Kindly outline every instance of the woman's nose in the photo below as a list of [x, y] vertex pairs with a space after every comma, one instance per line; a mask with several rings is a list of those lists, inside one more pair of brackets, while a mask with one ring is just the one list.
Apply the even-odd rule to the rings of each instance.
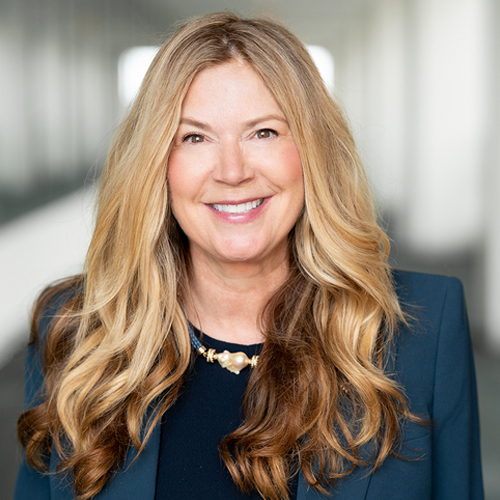
[[232, 141], [229, 143], [221, 143], [212, 176], [216, 181], [235, 186], [250, 181], [254, 176], [254, 169], [248, 165], [245, 159], [244, 148], [242, 144], [238, 141]]

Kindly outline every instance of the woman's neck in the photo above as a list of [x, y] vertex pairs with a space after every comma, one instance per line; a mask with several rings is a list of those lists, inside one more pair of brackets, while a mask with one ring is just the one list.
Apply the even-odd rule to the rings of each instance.
[[242, 344], [253, 344], [263, 342], [263, 335], [259, 328], [259, 321], [262, 311], [269, 299], [285, 280], [289, 271], [289, 262], [287, 257], [264, 264], [234, 263], [215, 264], [204, 259], [191, 258], [191, 274], [188, 292], [183, 299], [184, 308], [189, 320], [203, 332], [216, 339]]

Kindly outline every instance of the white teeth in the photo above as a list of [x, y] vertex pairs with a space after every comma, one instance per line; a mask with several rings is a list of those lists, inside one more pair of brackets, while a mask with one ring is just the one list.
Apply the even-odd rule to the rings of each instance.
[[251, 202], [244, 203], [238, 204], [224, 204], [226, 205], [216, 204], [212, 205], [213, 208], [218, 211], [223, 212], [237, 214], [241, 214], [246, 213], [256, 208], [262, 204], [264, 200], [260, 198], [259, 200], [255, 200]]

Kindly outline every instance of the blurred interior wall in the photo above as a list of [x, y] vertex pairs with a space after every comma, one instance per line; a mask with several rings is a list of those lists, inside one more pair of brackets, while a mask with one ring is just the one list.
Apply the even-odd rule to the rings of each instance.
[[409, 169], [406, 183], [409, 200], [405, 224], [409, 245], [418, 252], [432, 254], [437, 253], [446, 254], [474, 249], [483, 235], [483, 207], [482, 198], [483, 154], [485, 147], [485, 130], [487, 107], [487, 63], [486, 58], [488, 38], [486, 0], [421, 0], [416, 5], [414, 16], [418, 26], [416, 33], [417, 39], [415, 83], [416, 115], [414, 168]]
[[483, 188], [485, 195], [484, 208], [484, 268], [485, 291], [485, 304], [484, 308], [486, 329], [488, 333], [487, 340], [494, 353], [500, 354], [500, 2], [493, 0], [489, 4], [488, 31], [490, 38], [486, 51], [488, 58], [487, 90], [488, 102], [488, 111], [485, 130], [486, 145], [483, 160], [484, 167]]
[[364, 21], [364, 30], [353, 35], [358, 39], [346, 41], [346, 50], [337, 66], [342, 81], [337, 87], [347, 108], [354, 118], [354, 128], [359, 127], [358, 135], [375, 188], [383, 208], [396, 213], [399, 238], [416, 252], [431, 255], [461, 252], [477, 246], [483, 233], [483, 190], [485, 131], [489, 102], [487, 93], [488, 69], [487, 50], [491, 35], [488, 31], [488, 0], [384, 0], [378, 2]]
[[366, 6], [366, 15], [346, 32], [343, 42], [331, 41], [336, 64], [336, 90], [348, 111], [371, 178], [382, 212], [389, 221], [389, 231], [394, 241], [396, 262], [431, 271], [456, 274], [456, 268], [463, 268], [462, 278], [466, 283], [473, 327], [496, 352], [500, 354], [500, 177], [499, 129], [500, 125], [500, 39], [498, 33], [500, 24], [499, 3], [495, 0], [381, 0]]
[[24, 211], [22, 206], [11, 212], [19, 204], [36, 205], [36, 200], [49, 201], [42, 191], [59, 185], [58, 196], [80, 185], [88, 174], [90, 165], [100, 167], [119, 115], [119, 104], [117, 96], [117, 61], [121, 52], [128, 47], [151, 41], [155, 17], [152, 9], [142, 7], [140, 2], [131, 2], [84, 0], [45, 0], [41, 1], [21, 0], [1, 0], [0, 31], [0, 142], [0, 196], [11, 204], [0, 203], [0, 223]]

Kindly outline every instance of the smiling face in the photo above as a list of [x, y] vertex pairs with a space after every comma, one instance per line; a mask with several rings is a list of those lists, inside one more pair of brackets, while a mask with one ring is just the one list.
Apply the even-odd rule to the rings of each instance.
[[197, 74], [190, 86], [182, 106], [180, 123], [168, 161], [168, 179], [172, 211], [189, 240], [192, 260], [201, 259], [222, 263], [264, 263], [277, 259], [283, 261], [287, 255], [287, 237], [302, 209], [304, 202], [304, 191], [301, 159], [286, 120], [279, 106], [261, 78], [249, 64], [237, 60], [206, 69]]

